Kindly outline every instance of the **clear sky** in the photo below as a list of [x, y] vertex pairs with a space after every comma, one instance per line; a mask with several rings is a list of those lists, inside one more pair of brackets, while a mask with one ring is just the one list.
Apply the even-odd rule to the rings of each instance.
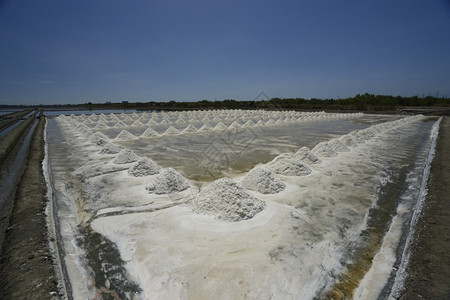
[[270, 97], [345, 98], [362, 92], [408, 96], [419, 95], [450, 95], [450, 0], [297, 0], [293, 1], [235, 0], [150, 1], [142, 0], [0, 0], [0, 104], [56, 104], [116, 101], [185, 101], [234, 99], [239, 100], [252, 100], [262, 92]]

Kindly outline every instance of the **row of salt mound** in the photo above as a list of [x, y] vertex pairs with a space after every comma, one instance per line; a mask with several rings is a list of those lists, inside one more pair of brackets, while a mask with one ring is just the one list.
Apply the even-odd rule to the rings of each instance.
[[[219, 122], [223, 120], [234, 120], [236, 123], [240, 116], [233, 116], [222, 119], [215, 117], [211, 119], [206, 118], [206, 117], [200, 120], [196, 118], [192, 118], [188, 121], [183, 119], [177, 118], [179, 119], [173, 122], [167, 118], [163, 118], [163, 120], [159, 121], [153, 117], [146, 123], [142, 118], [142, 117], [134, 121], [130, 118], [125, 118], [122, 120], [116, 119], [116, 124], [111, 126], [106, 124], [107, 120], [100, 120], [96, 123], [88, 119], [85, 122], [85, 124], [96, 124], [96, 128], [103, 128], [114, 127], [127, 126], [142, 127], [148, 125], [168, 124], [177, 123], [188, 123], [215, 121]], [[255, 120], [260, 120], [269, 119], [265, 122], [267, 126], [268, 125], [281, 125], [287, 122], [294, 122], [303, 120], [314, 119], [332, 119], [338, 117], [343, 117], [343, 114], [331, 114], [327, 115], [316, 115], [318, 116], [310, 115], [309, 118], [307, 114], [303, 117], [296, 117], [274, 116], [266, 115], [258, 117], [259, 116], [254, 116], [251, 118]], [[344, 117], [349, 117], [350, 115], [349, 113]], [[125, 121], [131, 124], [127, 125], [124, 121]], [[233, 125], [234, 126], [238, 126], [237, 124]]]
[[294, 154], [280, 154], [265, 166], [268, 168], [256, 167], [247, 174], [242, 181], [243, 186], [250, 190], [256, 191], [265, 194], [274, 194], [282, 191], [285, 189], [285, 185], [272, 171], [277, 174], [288, 176], [304, 176], [309, 174], [313, 171], [306, 165], [313, 165], [322, 162], [311, 151], [308, 147], [302, 147]]
[[197, 213], [208, 215], [220, 220], [232, 222], [236, 222], [253, 218], [256, 214], [262, 211], [267, 205], [265, 202], [252, 196], [241, 186], [239, 184], [228, 178], [222, 178], [212, 182], [202, 190], [189, 201], [189, 204], [192, 210]]
[[146, 190], [150, 193], [159, 194], [157, 195], [165, 194], [169, 194], [183, 191], [189, 188], [189, 184], [186, 178], [184, 177], [171, 167], [164, 169], [158, 174], [153, 182], [146, 186]]
[[[231, 110], [223, 110], [217, 111], [214, 111], [185, 112], [154, 113], [147, 114], [143, 113], [139, 114], [135, 113], [131, 114], [127, 114], [123, 113], [118, 115], [114, 114], [105, 115], [103, 114], [98, 115], [92, 114], [88, 116], [84, 115], [79, 116], [71, 115], [71, 118], [80, 120], [101, 121], [115, 121], [119, 120], [118, 116], [123, 119], [133, 122], [133, 120], [137, 120], [141, 122], [146, 118], [150, 117], [156, 119], [163, 118], [165, 122], [170, 122], [169, 118], [172, 117], [177, 118], [181, 121], [186, 118], [188, 119], [215, 116], [233, 119], [240, 117], [264, 116], [265, 117], [282, 117], [293, 116], [297, 117], [303, 115], [309, 115], [313, 116], [326, 114], [323, 112], [310, 112], [302, 113], [293, 111], [277, 112], [269, 112], [261, 110], [254, 111], [254, 110], [235, 111]], [[338, 117], [343, 116], [357, 115], [359, 114], [332, 114]]]
[[388, 130], [395, 128], [404, 124], [407, 124], [421, 119], [421, 117], [407, 117], [398, 120], [374, 125], [367, 128], [351, 132], [347, 134], [337, 138], [332, 139], [329, 141], [320, 143], [313, 148], [312, 152], [318, 156], [323, 157], [334, 157], [338, 155], [338, 153], [343, 152], [349, 151], [349, 147], [355, 147], [360, 144], [364, 143], [372, 138], [376, 135]]
[[[180, 133], [180, 131], [171, 125], [162, 135], [178, 135], [186, 133], [194, 133], [208, 131], [217, 131], [232, 130], [239, 129], [245, 127], [252, 127], [277, 124], [274, 122], [270, 123], [268, 122], [264, 124], [262, 121], [255, 123], [249, 121], [243, 125], [241, 125], [235, 121], [231, 125], [227, 126], [220, 121], [214, 128], [207, 124], [203, 125], [198, 131], [194, 125], [190, 124], [184, 129]], [[126, 130], [122, 130], [115, 138], [115, 140], [119, 141], [134, 140], [138, 138]], [[160, 134], [150, 127], [140, 136], [145, 137], [151, 137], [160, 136]]]

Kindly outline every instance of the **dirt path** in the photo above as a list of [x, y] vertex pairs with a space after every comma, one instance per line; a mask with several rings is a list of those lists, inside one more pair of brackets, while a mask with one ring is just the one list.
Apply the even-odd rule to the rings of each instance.
[[12, 213], [5, 236], [0, 264], [0, 299], [59, 299], [57, 292], [57, 282], [53, 266], [51, 253], [48, 244], [45, 212], [46, 198], [46, 187], [42, 170], [42, 161], [44, 157], [44, 144], [43, 133], [46, 119], [41, 118], [37, 126], [31, 142], [31, 147], [25, 171], [18, 186]]
[[436, 154], [432, 164], [430, 178], [428, 184], [428, 195], [421, 216], [417, 225], [416, 232], [413, 243], [410, 261], [407, 271], [408, 275], [405, 284], [405, 293], [399, 298], [403, 300], [416, 299], [450, 299], [450, 186], [450, 117], [444, 117], [441, 123], [436, 149]]

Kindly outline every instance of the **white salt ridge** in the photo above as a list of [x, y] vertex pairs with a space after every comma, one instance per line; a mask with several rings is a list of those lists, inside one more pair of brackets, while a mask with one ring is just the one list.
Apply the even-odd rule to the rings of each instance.
[[137, 127], [141, 126], [145, 126], [145, 124], [144, 124], [139, 120], [134, 121], [131, 125], [131, 126]]
[[125, 164], [134, 162], [138, 160], [140, 158], [135, 153], [127, 149], [125, 149], [120, 151], [114, 160], [114, 163], [117, 164]]
[[265, 168], [256, 167], [249, 171], [248, 173], [241, 182], [244, 187], [250, 190], [258, 192], [264, 194], [275, 194], [280, 192], [284, 190], [286, 186], [284, 183], [269, 170]]
[[301, 147], [294, 155], [294, 156], [302, 161], [307, 164], [316, 164], [321, 163], [321, 160], [313, 153], [311, 151], [308, 147]]
[[122, 130], [115, 138], [115, 140], [121, 141], [132, 140], [138, 139], [137, 137], [132, 134], [128, 131], [126, 130]]
[[162, 124], [171, 124], [172, 123], [169, 119], [165, 118], [159, 123]]
[[184, 133], [197, 133], [198, 131], [195, 127], [194, 125], [190, 124], [181, 132]]
[[206, 123], [200, 128], [199, 129], [198, 131], [200, 132], [211, 131], [214, 129], [207, 123]]
[[227, 126], [221, 122], [219, 122], [214, 128], [214, 130], [221, 131], [226, 130], [227, 128]]
[[141, 136], [142, 137], [153, 137], [161, 135], [156, 131], [150, 127], [148, 128], [147, 128]]
[[106, 145], [109, 141], [109, 138], [101, 132], [97, 131], [89, 138], [89, 140], [95, 143], [100, 146]]
[[140, 177], [145, 176], [158, 174], [160, 172], [161, 168], [161, 167], [152, 160], [146, 157], [142, 158], [136, 163], [128, 170], [128, 173], [136, 177]]
[[164, 133], [164, 135], [177, 135], [181, 134], [180, 131], [172, 126], [170, 126]]
[[251, 127], [255, 126], [255, 124], [252, 120], [248, 120], [243, 126], [244, 127]]
[[356, 141], [354, 141], [352, 137], [348, 134], [346, 135], [344, 135], [338, 138], [342, 143], [348, 147], [353, 147], [357, 145]]
[[157, 125], [159, 124], [158, 120], [154, 117], [153, 117], [145, 124], [148, 125]]
[[189, 188], [189, 184], [186, 178], [184, 177], [171, 167], [164, 169], [158, 174], [153, 182], [146, 186], [146, 190], [150, 193], [160, 194], [169, 194], [183, 191]]
[[266, 125], [276, 125], [276, 122], [272, 119], [271, 119], [264, 124]]
[[329, 141], [328, 144], [334, 151], [338, 153], [342, 152], [346, 152], [350, 150], [349, 149], [339, 138], [336, 138]]
[[233, 121], [228, 127], [228, 129], [238, 129], [242, 128], [242, 127], [239, 122], [235, 121]]
[[217, 219], [230, 222], [236, 222], [250, 219], [263, 210], [267, 205], [265, 202], [252, 196], [241, 186], [229, 178], [221, 178], [211, 183], [198, 194], [189, 201], [189, 205], [194, 212], [211, 216]]
[[108, 143], [104, 145], [102, 149], [101, 149], [99, 153], [104, 154], [115, 154], [119, 153], [122, 149], [120, 146], [111, 142], [108, 142]]
[[334, 157], [338, 155], [338, 153], [330, 146], [328, 142], [322, 142], [317, 145], [311, 150], [314, 154], [320, 157]]
[[273, 159], [273, 160], [266, 165], [266, 167], [274, 172], [274, 173], [287, 176], [303, 176], [311, 174], [312, 170], [298, 158], [290, 154], [281, 154]]
[[99, 129], [105, 129], [111, 127], [109, 126], [103, 121], [99, 121], [94, 128]]

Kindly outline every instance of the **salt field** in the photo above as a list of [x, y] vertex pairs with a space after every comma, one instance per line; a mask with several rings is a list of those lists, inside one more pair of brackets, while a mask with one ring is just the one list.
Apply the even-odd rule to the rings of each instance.
[[47, 143], [46, 176], [50, 188], [48, 214], [55, 241], [54, 250], [60, 266], [61, 285], [73, 299], [94, 299], [100, 295], [105, 298], [142, 299], [317, 299], [325, 298], [382, 299], [394, 298], [401, 292], [415, 223], [426, 193], [426, 186], [440, 119], [421, 116], [381, 115], [313, 112], [222, 110], [218, 111], [144, 112], [60, 116], [48, 119], [46, 139]]

